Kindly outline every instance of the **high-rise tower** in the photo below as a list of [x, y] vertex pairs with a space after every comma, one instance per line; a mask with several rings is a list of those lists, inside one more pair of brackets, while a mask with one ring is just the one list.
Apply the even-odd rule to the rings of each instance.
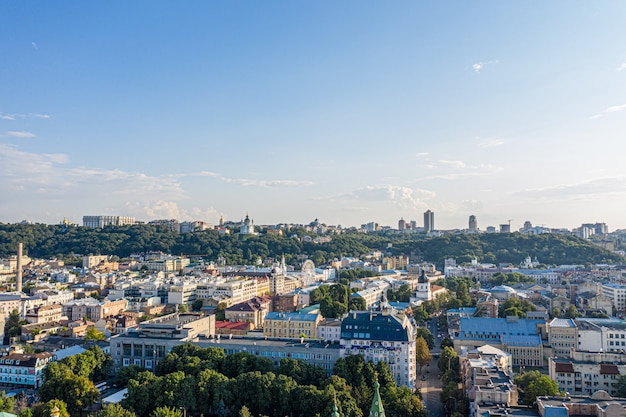
[[469, 218], [469, 231], [472, 232], [476, 232], [478, 229], [477, 223], [477, 219], [475, 215], [470, 215]]
[[426, 233], [429, 233], [434, 230], [434, 214], [431, 210], [427, 210], [424, 214], [424, 229]]

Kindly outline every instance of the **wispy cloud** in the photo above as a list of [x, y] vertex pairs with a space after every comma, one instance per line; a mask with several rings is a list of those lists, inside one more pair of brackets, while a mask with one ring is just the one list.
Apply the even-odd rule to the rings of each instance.
[[505, 144], [505, 141], [500, 139], [488, 139], [490, 140], [485, 140], [478, 142], [477, 146], [480, 148], [491, 148], [501, 146]]
[[416, 153], [416, 156], [419, 157], [425, 157], [429, 155], [429, 153], [427, 152], [420, 152]]
[[35, 136], [36, 135], [31, 132], [25, 131], [8, 131], [3, 135], [6, 136], [20, 138], [34, 138]]
[[343, 201], [343, 202], [358, 201], [365, 203], [390, 203], [397, 207], [405, 209], [414, 209], [426, 207], [426, 202], [435, 197], [436, 193], [429, 190], [412, 188], [392, 185], [371, 185], [342, 194], [326, 197], [315, 197], [314, 200], [324, 200], [336, 202]]
[[299, 187], [307, 187], [315, 184], [314, 182], [302, 180], [293, 180], [277, 179], [273, 180], [261, 179], [237, 178], [230, 178], [218, 173], [209, 171], [201, 171], [196, 173], [186, 175], [186, 174], [179, 175], [182, 177], [187, 176], [194, 177], [208, 177], [217, 179], [226, 183], [237, 184], [243, 186], [250, 187], [252, 186], [264, 188], [276, 188]]
[[513, 193], [513, 195], [535, 199], [550, 200], [561, 200], [565, 199], [578, 200], [592, 200], [601, 196], [618, 195], [623, 196], [626, 192], [626, 175], [612, 176], [602, 177], [576, 183], [560, 184], [544, 187], [524, 189]]
[[488, 61], [484, 62], [482, 61], [475, 63], [472, 65], [472, 69], [475, 73], [479, 74], [484, 70], [486, 66], [496, 64], [499, 62], [496, 60], [491, 60], [493, 61]]
[[439, 160], [438, 163], [444, 165], [453, 167], [459, 169], [465, 168], [466, 164], [462, 161], [458, 160]]
[[626, 70], [626, 63], [622, 63], [617, 69], [617, 71], [621, 71]]
[[38, 113], [19, 114], [17, 113], [9, 114], [1, 112], [0, 113], [0, 119], [5, 120], [27, 119], [31, 118], [42, 119], [50, 119], [51, 115], [48, 114]]
[[32, 43], [31, 41], [31, 44], [33, 48], [33, 49], [38, 50], [39, 48], [37, 43], [33, 41]]
[[622, 111], [626, 109], [626, 104], [623, 104], [619, 105], [611, 106], [596, 114], [590, 117], [589, 119], [592, 120], [600, 118], [608, 114], [617, 112]]

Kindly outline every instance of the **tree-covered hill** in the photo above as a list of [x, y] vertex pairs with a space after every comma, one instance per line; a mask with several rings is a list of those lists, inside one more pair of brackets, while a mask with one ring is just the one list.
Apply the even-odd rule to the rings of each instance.
[[306, 233], [302, 230], [289, 230], [284, 237], [265, 233], [242, 240], [236, 234], [222, 235], [213, 230], [180, 234], [164, 226], [146, 224], [95, 229], [73, 226], [36, 224], [0, 224], [0, 257], [9, 257], [16, 253], [18, 243], [22, 242], [29, 256], [39, 258], [66, 258], [70, 255], [105, 254], [124, 258], [133, 253], [160, 251], [173, 254], [200, 255], [209, 260], [216, 261], [222, 257], [227, 264], [254, 264], [260, 259], [272, 258], [277, 259], [284, 255], [288, 263], [295, 263], [297, 255], [305, 254], [319, 266], [342, 256], [360, 257], [378, 249], [386, 255], [408, 255], [412, 262], [426, 261], [435, 263], [441, 268], [444, 258], [453, 257], [460, 263], [469, 261], [475, 257], [479, 262], [508, 263], [518, 264], [528, 255], [545, 264], [575, 264], [626, 263], [625, 258], [576, 237], [547, 234], [532, 236], [515, 233], [509, 234], [444, 235], [440, 237], [428, 238], [423, 235], [396, 233], [370, 234], [354, 232], [331, 235], [332, 241], [320, 244], [300, 239]]

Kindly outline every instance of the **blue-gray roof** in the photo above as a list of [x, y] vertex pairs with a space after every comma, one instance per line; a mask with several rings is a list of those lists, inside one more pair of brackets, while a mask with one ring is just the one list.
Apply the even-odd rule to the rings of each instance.
[[271, 312], [266, 315], [265, 320], [282, 320], [305, 321], [316, 321], [318, 318], [318, 314], [296, 313], [289, 313]]
[[568, 412], [566, 407], [545, 406], [544, 411], [544, 417], [568, 417]]
[[402, 321], [392, 315], [379, 312], [360, 311], [349, 313], [347, 317], [343, 319], [341, 329], [341, 339], [357, 339], [387, 341], [409, 341], [409, 331], [403, 327]]
[[545, 323], [545, 320], [531, 319], [523, 319], [509, 320], [505, 318], [495, 318], [474, 317], [470, 318], [461, 318], [459, 327], [460, 329], [458, 339], [473, 339], [482, 340], [486, 339], [485, 335], [510, 336], [522, 336], [537, 335], [537, 325]]

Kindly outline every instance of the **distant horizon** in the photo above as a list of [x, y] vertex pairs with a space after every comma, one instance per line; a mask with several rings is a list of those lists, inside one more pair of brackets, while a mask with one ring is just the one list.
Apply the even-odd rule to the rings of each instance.
[[84, 214], [131, 215], [138, 219], [231, 220], [250, 214], [262, 224], [296, 223], [317, 217], [328, 224], [356, 227], [374, 221], [394, 228], [400, 218], [423, 225], [423, 212], [433, 210], [436, 230], [466, 229], [469, 214], [477, 215], [480, 230], [510, 222], [516, 231], [527, 219], [536, 225], [573, 229], [584, 223], [605, 222], [611, 230], [626, 229], [626, 174], [622, 158], [626, 153], [626, 24], [626, 2], [538, 1], [523, 2], [414, 2], [403, 0], [391, 4], [371, 1], [255, 2], [152, 1], [148, 3], [36, 2], [0, 2], [0, 49], [5, 63], [0, 69], [0, 216], [14, 224], [25, 219], [53, 225], [66, 218], [79, 225]]
[[[390, 225], [382, 224], [374, 220], [356, 225], [346, 225], [330, 223], [318, 218], [314, 218], [305, 222], [291, 222], [281, 221], [272, 223], [264, 222], [259, 222], [255, 220], [253, 215], [249, 214], [254, 223], [255, 227], [272, 226], [280, 224], [301, 225], [305, 226], [316, 220], [320, 223], [329, 226], [340, 227], [344, 229], [355, 228], [359, 228], [372, 222], [377, 224], [381, 227], [390, 228], [393, 230], [400, 231], [398, 228], [398, 222]], [[584, 224], [588, 224], [605, 223], [608, 229], [608, 234], [615, 232], [626, 230], [626, 229], [611, 229], [609, 225], [604, 222], [599, 221], [597, 222], [586, 222], [576, 226], [568, 227], [555, 227], [545, 224], [538, 225], [531, 222], [533, 227], [542, 227], [551, 230], [567, 230], [571, 231], [580, 227]], [[35, 221], [28, 219], [24, 219], [14, 222], [0, 222], [6, 224], [20, 224], [24, 223], [35, 224], [56, 225], [63, 224], [64, 220], [73, 225], [83, 227], [83, 220], [81, 216], [81, 221], [74, 221], [66, 218], [54, 223]], [[214, 222], [201, 219], [184, 220], [173, 218], [158, 218], [147, 220], [140, 219], [135, 217], [136, 224], [147, 224], [152, 221], [158, 221], [175, 220], [180, 223], [187, 222], [201, 221], [214, 226], [219, 226], [219, 220]], [[436, 227], [432, 230], [442, 232], [456, 230], [468, 230], [468, 225], [462, 227], [440, 228]], [[478, 227], [477, 232], [486, 232], [487, 227], [495, 227], [498, 234], [501, 226], [509, 223], [502, 223], [500, 224], [490, 225], [483, 227]], [[224, 223], [241, 223], [245, 218], [245, 214], [237, 219], [230, 219], [224, 218]], [[511, 233], [518, 232], [523, 228], [523, 223], [517, 228], [511, 222]], [[416, 229], [407, 228], [405, 231], [424, 229], [424, 224], [416, 223]], [[103, 216], [118, 216], [114, 214], [101, 215]], [[100, 216], [100, 215], [90, 214], [84, 216]], [[411, 220], [404, 219], [408, 224]], [[119, 216], [127, 216], [123, 214]]]

